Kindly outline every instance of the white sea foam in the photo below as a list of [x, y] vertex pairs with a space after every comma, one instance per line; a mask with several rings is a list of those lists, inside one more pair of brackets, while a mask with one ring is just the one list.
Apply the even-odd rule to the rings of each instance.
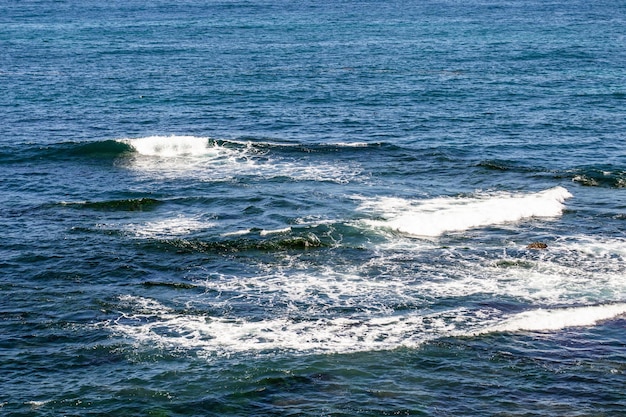
[[397, 198], [362, 199], [359, 210], [370, 212], [383, 217], [385, 220], [366, 220], [366, 223], [374, 227], [390, 229], [409, 235], [419, 237], [436, 237], [448, 232], [457, 232], [479, 227], [509, 223], [533, 217], [542, 217], [546, 218], [559, 216], [564, 208], [563, 202], [572, 196], [564, 187], [557, 187], [540, 192], [525, 194], [498, 193], [473, 197], [447, 197], [424, 200], [412, 200]]
[[395, 349], [401, 347], [416, 348], [427, 342], [444, 337], [477, 336], [494, 332], [553, 331], [571, 327], [588, 327], [626, 314], [626, 303], [554, 309], [536, 309], [509, 316], [503, 316], [495, 309], [484, 308], [476, 310], [458, 308], [436, 312], [415, 310], [399, 314], [363, 314], [348, 316], [328, 316], [304, 318], [298, 314], [259, 319], [190, 314], [167, 307], [157, 301], [140, 297], [125, 296], [120, 298], [132, 311], [107, 324], [116, 334], [132, 338], [138, 342], [169, 349], [173, 348], [192, 349], [207, 355], [228, 355], [239, 352], [280, 351], [290, 351], [302, 353], [345, 353], [362, 351]]
[[[196, 283], [213, 292], [222, 294], [221, 299], [229, 296], [236, 297], [243, 296], [256, 304], [276, 307], [281, 305], [291, 313], [306, 305], [307, 313], [315, 315], [324, 314], [333, 309], [357, 308], [361, 311], [371, 313], [393, 313], [393, 308], [390, 303], [410, 304], [419, 299], [410, 287], [410, 281], [383, 279], [365, 279], [356, 271], [339, 273], [330, 268], [312, 273], [305, 271], [286, 275], [280, 266], [271, 266], [265, 275], [258, 274], [248, 277], [221, 277]], [[295, 259], [288, 260], [289, 268], [306, 268]]]
[[458, 323], [465, 323], [471, 320], [464, 309], [428, 314], [409, 313], [401, 315], [378, 317], [331, 317], [306, 320], [286, 316], [260, 320], [191, 315], [177, 312], [155, 301], [139, 297], [125, 296], [122, 301], [130, 305], [136, 304], [134, 313], [124, 315], [110, 324], [114, 332], [133, 338], [138, 342], [166, 348], [179, 348], [200, 350], [209, 355], [228, 355], [238, 352], [285, 350], [304, 353], [313, 352], [324, 352], [341, 353], [372, 350], [386, 350], [401, 347], [417, 347], [427, 341], [455, 332]]
[[215, 153], [221, 149], [215, 145], [209, 146], [209, 138], [189, 136], [153, 136], [133, 139], [124, 139], [120, 141], [127, 144], [137, 151], [140, 155], [167, 157], [186, 156], [200, 156]]
[[208, 229], [216, 225], [212, 222], [206, 221], [196, 217], [189, 217], [180, 215], [173, 217], [151, 222], [147, 222], [142, 224], [130, 224], [126, 226], [127, 230], [139, 237], [169, 237], [185, 235], [194, 231]]
[[366, 142], [336, 142], [330, 144], [338, 147], [359, 148], [366, 147], [370, 146], [370, 144]]
[[[191, 349], [205, 356], [229, 355], [241, 352], [291, 351], [301, 353], [347, 353], [359, 351], [394, 349], [400, 347], [414, 348], [441, 337], [462, 337], [497, 332], [550, 331], [579, 326], [593, 326], [626, 314], [625, 260], [616, 254], [621, 247], [610, 239], [568, 238], [551, 243], [547, 252], [526, 252], [523, 245], [512, 244], [512, 256], [508, 256], [505, 249], [486, 248], [470, 256], [454, 248], [441, 248], [431, 240], [417, 240], [406, 237], [400, 239], [406, 247], [376, 248], [367, 261], [348, 266], [341, 262], [331, 265], [311, 265], [311, 258], [285, 254], [278, 263], [259, 260], [254, 273], [232, 276], [222, 275], [210, 268], [190, 278], [198, 288], [206, 288], [205, 294], [179, 294], [166, 305], [154, 299], [130, 296], [120, 297], [119, 318], [106, 324], [114, 333], [128, 337], [142, 344], [170, 349]], [[523, 313], [509, 314], [511, 306], [528, 309]], [[466, 302], [467, 297], [484, 300], [478, 305]], [[438, 258], [424, 264], [423, 257], [431, 254]]]
[[[574, 326], [590, 326], [626, 314], [626, 304], [614, 302], [626, 298], [623, 269], [608, 272], [590, 262], [586, 271], [549, 260], [521, 261], [523, 265], [515, 266], [516, 259], [503, 258], [504, 266], [498, 261], [482, 262], [457, 259], [452, 250], [444, 269], [435, 262], [416, 271], [411, 269], [411, 251], [392, 251], [393, 257], [384, 251], [366, 263], [343, 270], [327, 267], [311, 271], [307, 261], [294, 256], [283, 265], [269, 264], [266, 272], [244, 276], [220, 276], [213, 273], [204, 281], [196, 280], [196, 285], [206, 287], [205, 296], [189, 298], [178, 311], [152, 299], [128, 296], [122, 297], [121, 317], [108, 325], [112, 330], [143, 343], [170, 348], [195, 349], [207, 355], [228, 355], [238, 352], [287, 350], [305, 353], [316, 352], [340, 353], [413, 347], [438, 338], [477, 335], [494, 332], [551, 331]], [[514, 300], [530, 306], [531, 310], [511, 316], [486, 302], [478, 308], [465, 307], [441, 309], [439, 300], [462, 299], [476, 294], [487, 300]], [[237, 315], [236, 310], [241, 303], [250, 304], [259, 314], [252, 317]], [[196, 314], [205, 308], [209, 311], [223, 310], [233, 315]], [[560, 308], [532, 309], [532, 305], [558, 305]], [[579, 308], [580, 303], [594, 304]], [[370, 271], [378, 271], [378, 275], [372, 276]], [[574, 250], [571, 256], [580, 256]]]
[[[415, 293], [431, 299], [452, 298], [475, 295], [489, 295], [495, 299], [510, 298], [533, 304], [562, 305], [576, 303], [600, 303], [626, 299], [626, 260], [620, 253], [624, 244], [611, 239], [566, 239], [549, 243], [548, 250], [541, 252], [527, 251], [525, 242], [499, 247], [484, 246], [477, 242], [476, 250], [487, 256], [472, 252], [470, 257], [464, 248], [441, 248], [435, 241], [405, 237], [397, 237], [377, 246], [378, 256], [372, 258], [362, 267], [365, 271], [374, 270], [386, 276], [418, 277], [403, 290], [407, 294]], [[506, 254], [510, 248], [512, 255]], [[415, 265], [419, 265], [419, 270], [415, 270]], [[430, 261], [424, 262], [426, 256]]]
[[570, 327], [586, 327], [595, 325], [602, 321], [613, 319], [622, 315], [626, 314], [626, 303], [613, 304], [552, 309], [540, 309], [532, 310], [517, 314], [479, 332], [479, 333], [502, 332], [531, 331], [551, 331], [558, 330]]
[[626, 259], [626, 238], [622, 237], [614, 237], [610, 238], [599, 236], [572, 236], [558, 241], [552, 246], [564, 250], [576, 251], [593, 257], [610, 258], [618, 258], [622, 260]]
[[281, 234], [290, 232], [292, 230], [291, 227], [287, 227], [285, 228], [268, 230], [264, 230], [266, 229], [260, 231], [260, 235], [263, 236], [275, 234]]
[[[284, 227], [286, 228], [274, 229], [262, 229], [257, 233], [261, 236], [267, 236], [277, 234], [281, 234], [288, 233], [293, 229], [290, 227]], [[243, 235], [253, 234], [257, 229], [253, 229], [249, 228], [249, 229], [238, 230], [230, 232], [226, 232], [221, 234], [222, 237], [245, 236]]]
[[221, 236], [224, 237], [241, 236], [246, 235], [252, 232], [252, 229], [242, 229], [244, 230], [239, 230], [231, 232], [222, 233]]
[[30, 407], [32, 410], [36, 410], [46, 405], [52, 401], [53, 400], [45, 400], [41, 401], [25, 401], [24, 404], [30, 406]]
[[286, 177], [300, 180], [325, 181], [343, 183], [351, 181], [359, 177], [360, 167], [329, 163], [317, 163], [299, 159], [289, 159], [276, 155], [267, 144], [236, 141], [216, 141], [210, 138], [190, 136], [152, 136], [150, 137], [118, 140], [131, 146], [136, 151], [133, 156], [118, 162], [123, 166], [142, 172], [167, 178], [192, 176], [195, 180], [211, 182], [230, 180], [241, 175], [266, 178]]

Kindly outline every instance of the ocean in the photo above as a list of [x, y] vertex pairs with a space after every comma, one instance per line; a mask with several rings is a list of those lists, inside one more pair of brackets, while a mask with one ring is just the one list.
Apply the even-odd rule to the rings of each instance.
[[626, 1], [467, 0], [382, 1], [186, 0], [182, 1], [0, 0], [0, 415], [9, 416], [626, 416]]

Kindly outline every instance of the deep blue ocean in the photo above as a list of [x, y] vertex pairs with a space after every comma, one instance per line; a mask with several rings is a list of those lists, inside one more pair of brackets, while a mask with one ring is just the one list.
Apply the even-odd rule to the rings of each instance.
[[626, 416], [626, 1], [539, 0], [309, 1], [260, 0], [108, 1], [0, 0], [0, 416]]

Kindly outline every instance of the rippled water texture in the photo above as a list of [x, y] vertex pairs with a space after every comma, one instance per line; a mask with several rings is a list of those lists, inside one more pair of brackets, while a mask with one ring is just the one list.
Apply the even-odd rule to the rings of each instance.
[[138, 2], [48, 1], [0, 2], [0, 295], [0, 414], [9, 416], [108, 415], [166, 416], [411, 415], [436, 416], [620, 416], [626, 409], [626, 239], [625, 55], [625, 2], [503, 1], [337, 2], [232, 1]]

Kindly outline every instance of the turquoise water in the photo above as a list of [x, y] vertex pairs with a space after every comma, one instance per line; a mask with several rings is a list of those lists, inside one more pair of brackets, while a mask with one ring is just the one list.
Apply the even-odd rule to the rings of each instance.
[[0, 2], [0, 225], [4, 233], [0, 248], [0, 413], [4, 415], [271, 416], [300, 415], [547, 416], [619, 416], [626, 410], [626, 235], [626, 117], [626, 3], [565, 1], [286, 2], [278, 1], [93, 2], [55, 1]]

